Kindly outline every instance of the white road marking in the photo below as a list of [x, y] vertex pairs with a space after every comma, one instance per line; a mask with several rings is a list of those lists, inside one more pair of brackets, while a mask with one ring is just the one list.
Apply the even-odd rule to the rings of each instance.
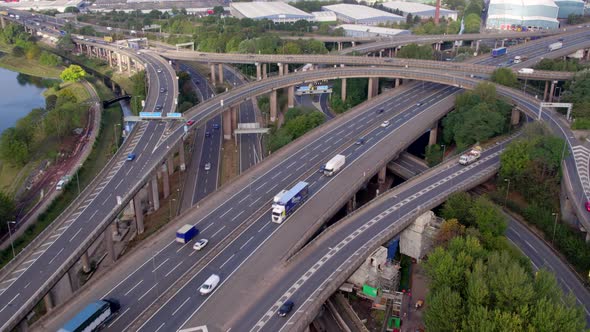
[[70, 238], [69, 242], [73, 242], [71, 241], [81, 232], [82, 228], [81, 228]]
[[212, 238], [214, 237], [226, 227], [224, 226], [223, 226], [215, 232], [211, 237]]
[[235, 255], [236, 254], [232, 254], [220, 267], [221, 270]]
[[59, 252], [50, 260], [48, 264], [51, 265], [52, 263], [57, 257], [64, 249], [65, 248], [61, 248]]
[[108, 325], [109, 328], [113, 325], [126, 313], [130, 310], [130, 307], [128, 308], [122, 313], [116, 316], [118, 317], [112, 322]]
[[231, 221], [233, 221], [239, 217], [240, 215], [244, 213], [244, 210], [242, 210], [242, 211], [232, 218]]
[[142, 279], [124, 294], [126, 296], [131, 292], [143, 282], [143, 279]]
[[240, 248], [241, 251], [254, 237], [253, 236], [247, 240]]
[[174, 266], [169, 272], [165, 274], [165, 277], [167, 277], [176, 269], [183, 263], [181, 262], [180, 262]]
[[151, 271], [154, 272], [157, 270], [170, 259], [168, 258], [166, 258], [163, 262], [159, 264], [156, 268]]
[[141, 299], [147, 295], [151, 290], [157, 286], [157, 283], [153, 285], [150, 289], [145, 292], [144, 293], [141, 297], [138, 298], [137, 302], [141, 301]]
[[189, 296], [173, 313], [172, 314], [173, 317], [184, 305], [185, 304], [187, 303], [190, 298]]

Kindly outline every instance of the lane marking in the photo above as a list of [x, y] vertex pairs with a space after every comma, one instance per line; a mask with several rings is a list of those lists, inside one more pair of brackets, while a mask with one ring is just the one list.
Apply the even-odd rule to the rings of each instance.
[[235, 255], [236, 254], [233, 254], [218, 268], [222, 269]]
[[186, 303], [191, 298], [189, 297], [175, 310], [172, 314], [173, 317]]
[[143, 282], [143, 279], [142, 279], [124, 294], [126, 296], [131, 292]]

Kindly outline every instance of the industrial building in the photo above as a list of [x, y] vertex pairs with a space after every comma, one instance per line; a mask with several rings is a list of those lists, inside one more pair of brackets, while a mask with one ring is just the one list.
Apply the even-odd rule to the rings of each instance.
[[314, 15], [305, 12], [287, 4], [287, 3], [277, 1], [275, 2], [232, 2], [230, 5], [230, 12], [232, 16], [239, 18], [248, 18], [256, 20], [268, 19], [273, 21], [275, 23], [291, 23], [301, 20], [314, 21]]
[[[402, 17], [407, 17], [410, 13], [413, 17], [418, 16], [423, 19], [435, 18], [436, 7], [420, 3], [407, 2], [399, 1], [394, 1], [392, 2], [388, 2], [382, 3], [383, 6], [391, 10], [398, 10], [403, 13]], [[458, 12], [456, 11], [440, 8], [440, 17], [450, 19], [456, 21], [458, 16]]]
[[313, 12], [311, 13], [314, 17], [314, 21], [317, 22], [335, 22], [337, 21], [337, 17], [335, 13], [334, 12], [326, 11], [321, 11], [317, 12]]
[[562, 19], [566, 19], [570, 15], [584, 15], [584, 6], [585, 4], [583, 0], [554, 0], [555, 4], [559, 7], [558, 18]]
[[191, 15], [205, 16], [209, 10], [213, 9], [216, 6], [223, 6], [224, 4], [222, 0], [166, 0], [154, 2], [155, 1], [137, 0], [96, 0], [91, 6], [87, 7], [89, 11], [96, 12], [110, 12], [114, 10], [119, 11], [128, 12], [140, 11], [143, 13], [148, 13], [153, 10], [157, 10], [163, 12], [171, 12], [180, 8], [185, 9], [188, 14]]
[[513, 30], [518, 30], [520, 26], [529, 29], [555, 29], [559, 27], [559, 21], [557, 20], [559, 8], [553, 0], [537, 0], [533, 2], [526, 0], [490, 0], [488, 10], [486, 28], [490, 29]]
[[370, 7], [360, 5], [346, 4], [336, 4], [334, 5], [322, 6], [322, 11], [330, 11], [335, 13], [339, 21], [346, 23], [366, 25], [373, 25], [393, 23], [406, 22], [404, 17], [387, 12]]
[[84, 0], [56, 0], [54, 1], [31, 1], [9, 2], [3, 2], [2, 6], [19, 10], [32, 10], [39, 11], [52, 10], [56, 10], [63, 13], [67, 7], [76, 7], [80, 8]]
[[408, 35], [412, 33], [408, 30], [395, 29], [380, 27], [376, 27], [361, 25], [348, 24], [344, 24], [336, 27], [337, 28], [341, 28], [344, 30], [345, 36], [350, 37], [390, 37], [400, 35]]

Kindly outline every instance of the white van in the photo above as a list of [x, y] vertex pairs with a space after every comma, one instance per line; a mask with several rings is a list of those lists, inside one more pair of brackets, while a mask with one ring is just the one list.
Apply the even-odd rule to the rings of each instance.
[[66, 181], [62, 179], [63, 180], [58, 181], [58, 183], [56, 185], [56, 190], [61, 191], [65, 187], [66, 183]]
[[200, 291], [199, 289], [201, 295], [206, 295], [212, 292], [219, 283], [220, 279], [219, 275], [213, 274], [204, 282], [204, 284], [200, 287]]
[[518, 70], [518, 73], [523, 74], [532, 74], [534, 73], [534, 69], [530, 68], [522, 68]]

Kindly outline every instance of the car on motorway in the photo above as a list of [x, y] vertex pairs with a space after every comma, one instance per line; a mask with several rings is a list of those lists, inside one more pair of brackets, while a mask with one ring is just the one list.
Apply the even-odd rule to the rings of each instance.
[[380, 114], [384, 113], [384, 109], [382, 108], [376, 110], [376, 114]]
[[194, 124], [196, 122], [193, 120], [188, 120], [186, 123], [186, 125], [190, 126]]
[[202, 284], [202, 285], [199, 290], [200, 294], [202, 295], [206, 295], [212, 292], [219, 283], [220, 279], [219, 275], [213, 274]]
[[161, 88], [160, 91], [160, 93], [165, 93], [166, 91], [166, 89], [165, 88]]
[[362, 137], [358, 139], [357, 140], [355, 144], [358, 145], [363, 145], [365, 143], [365, 139]]
[[291, 300], [287, 300], [281, 306], [277, 312], [278, 316], [283, 317], [287, 316], [287, 314], [291, 312], [294, 306], [294, 302]]
[[420, 106], [423, 105], [423, 102], [420, 102], [416, 103], [416, 106]]
[[133, 161], [136, 157], [135, 153], [129, 153], [126, 160], [129, 161]]
[[211, 137], [211, 133], [208, 131], [205, 132], [205, 137]]
[[162, 73], [162, 71], [159, 67], [157, 70], [157, 73]]
[[212, 125], [212, 128], [215, 129], [220, 129], [220, 125], [216, 123]]
[[162, 105], [156, 105], [155, 108], [155, 110], [159, 111], [162, 110]]
[[588, 201], [585, 203], [585, 207], [588, 212], [590, 212], [590, 201]]
[[382, 122], [380, 126], [384, 128], [389, 126], [390, 125], [390, 121], [386, 120]]
[[324, 173], [326, 164], [322, 164], [319, 169], [318, 172], [322, 174]]
[[198, 251], [202, 249], [208, 244], [208, 240], [206, 239], [198, 239], [200, 240], [196, 241], [193, 247], [193, 249]]
[[211, 164], [212, 163], [208, 162], [204, 164], [204, 170], [207, 171], [211, 170]]

